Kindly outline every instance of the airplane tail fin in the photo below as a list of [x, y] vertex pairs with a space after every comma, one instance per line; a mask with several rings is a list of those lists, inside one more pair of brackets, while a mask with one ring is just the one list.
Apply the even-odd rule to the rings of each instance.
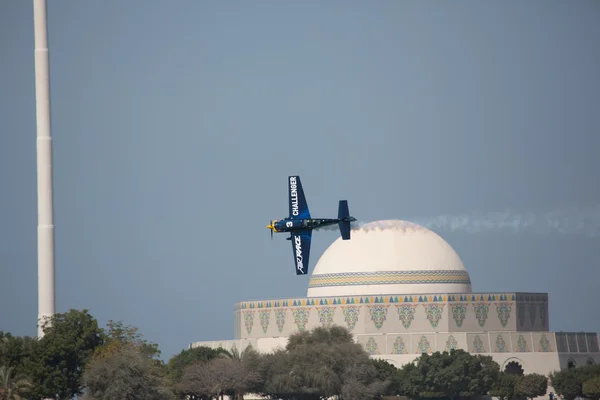
[[341, 235], [343, 240], [350, 240], [350, 228], [349, 209], [347, 200], [340, 200], [338, 210], [338, 218], [340, 221], [338, 223]]

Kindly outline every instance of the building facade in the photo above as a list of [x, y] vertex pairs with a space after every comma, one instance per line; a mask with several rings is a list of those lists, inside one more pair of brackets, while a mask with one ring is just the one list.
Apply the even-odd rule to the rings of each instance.
[[421, 226], [403, 221], [376, 221], [352, 232], [352, 239], [348, 241], [336, 240], [319, 259], [310, 280], [307, 297], [239, 302], [234, 307], [234, 340], [194, 342], [189, 347], [203, 346], [242, 350], [250, 345], [262, 353], [284, 346], [292, 333], [320, 326], [329, 327], [335, 325], [347, 327], [371, 356], [385, 359], [399, 367], [423, 354], [462, 348], [471, 353], [490, 355], [505, 370], [517, 373], [540, 373], [546, 375], [553, 371], [575, 366], [600, 362], [600, 352], [597, 334], [592, 332], [551, 332], [549, 320], [549, 297], [547, 293], [521, 293], [517, 292], [483, 293], [472, 292], [470, 278], [458, 255], [439, 235]]

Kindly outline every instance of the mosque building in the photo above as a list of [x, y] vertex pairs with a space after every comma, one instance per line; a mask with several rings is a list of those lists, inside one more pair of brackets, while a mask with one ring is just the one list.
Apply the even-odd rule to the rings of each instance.
[[550, 332], [549, 327], [549, 299], [547, 293], [529, 293], [515, 292], [485, 293], [473, 292], [469, 275], [456, 251], [435, 232], [416, 224], [398, 220], [374, 221], [352, 232], [352, 240], [337, 239], [323, 254], [316, 265], [309, 282], [307, 297], [239, 302], [234, 307], [234, 340], [196, 342], [189, 345], [242, 350], [250, 345], [260, 352], [269, 352], [286, 345], [289, 334], [319, 326], [345, 325], [372, 357], [383, 358], [399, 367], [414, 360], [422, 354], [459, 348], [471, 353], [489, 355], [507, 372], [545, 374], [570, 367], [600, 362], [600, 352], [597, 334], [584, 332]]

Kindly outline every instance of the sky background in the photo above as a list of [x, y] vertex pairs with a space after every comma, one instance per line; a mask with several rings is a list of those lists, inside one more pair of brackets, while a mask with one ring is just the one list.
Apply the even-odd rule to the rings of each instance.
[[[103, 327], [110, 318], [138, 327], [148, 340], [158, 343], [166, 360], [195, 341], [233, 338], [233, 303], [244, 300], [305, 296], [309, 276], [295, 276], [290, 243], [281, 235], [270, 241], [267, 221], [288, 216], [286, 177], [300, 174], [313, 217], [336, 216], [338, 199], [349, 199], [351, 214], [363, 221], [386, 219], [426, 220], [431, 217], [504, 211], [541, 213], [575, 208], [600, 227], [600, 157], [600, 4], [596, 1], [413, 2], [405, 1], [194, 1], [106, 0], [101, 2], [53, 1], [48, 3], [54, 179], [57, 312], [88, 308]], [[33, 18], [32, 1], [0, 1], [0, 329], [18, 335], [37, 335], [37, 228]], [[455, 248], [470, 273], [474, 291], [537, 291], [550, 293], [550, 330], [600, 331], [597, 295], [600, 278], [600, 238], [578, 232], [541, 234], [529, 230], [476, 232], [441, 227], [435, 230]], [[313, 241], [310, 271], [339, 232], [317, 232]]]

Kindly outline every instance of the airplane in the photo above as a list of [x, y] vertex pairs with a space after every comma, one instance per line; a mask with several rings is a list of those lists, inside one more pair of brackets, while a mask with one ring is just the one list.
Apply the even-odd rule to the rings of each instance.
[[296, 268], [296, 275], [306, 275], [308, 272], [308, 268], [312, 236], [312, 229], [338, 224], [341, 235], [343, 240], [349, 240], [351, 235], [350, 223], [357, 220], [349, 214], [349, 209], [347, 200], [340, 200], [338, 208], [338, 218], [334, 219], [325, 219], [321, 218], [315, 219], [311, 217], [299, 176], [289, 176], [288, 183], [289, 207], [289, 217], [279, 220], [272, 220], [267, 227], [271, 232], [271, 240], [274, 232], [291, 234], [286, 240], [291, 240]]

